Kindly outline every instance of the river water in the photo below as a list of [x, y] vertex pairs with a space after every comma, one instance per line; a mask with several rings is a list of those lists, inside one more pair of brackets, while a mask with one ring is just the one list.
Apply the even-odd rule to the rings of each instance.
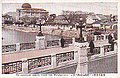
[[[2, 41], [2, 45], [6, 45], [18, 43], [32, 42], [34, 42], [35, 41], [37, 33], [29, 32], [30, 33], [26, 32], [19, 31], [6, 29], [3, 28], [2, 30], [2, 34], [3, 40]], [[59, 36], [45, 35], [46, 40], [55, 40], [61, 38]]]

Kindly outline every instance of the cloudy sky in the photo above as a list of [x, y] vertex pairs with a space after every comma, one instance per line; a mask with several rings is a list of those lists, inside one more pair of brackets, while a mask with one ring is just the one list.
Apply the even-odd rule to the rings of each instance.
[[[112, 14], [117, 15], [118, 11], [118, 3], [116, 2], [86, 2], [86, 3], [84, 2], [80, 3], [79, 1], [78, 3], [72, 2], [61, 2], [57, 3], [30, 3], [33, 9], [34, 8], [42, 8], [47, 10], [47, 12], [48, 10], [50, 14], [54, 13], [58, 15], [61, 14], [62, 10], [63, 10], [78, 11], [76, 10], [80, 11], [83, 11], [92, 12], [100, 14]], [[17, 8], [21, 8], [21, 7], [23, 3], [16, 3], [18, 4], [14, 3], [2, 3], [2, 12], [3, 14], [12, 11], [10, 12], [15, 12]]]

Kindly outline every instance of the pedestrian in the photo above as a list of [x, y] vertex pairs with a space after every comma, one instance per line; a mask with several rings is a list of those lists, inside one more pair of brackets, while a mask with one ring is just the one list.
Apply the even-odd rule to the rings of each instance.
[[64, 44], [65, 40], [64, 41], [63, 37], [61, 37], [61, 47], [64, 48]]
[[90, 53], [93, 53], [94, 45], [93, 41], [91, 40], [89, 45], [90, 49]]
[[112, 38], [111, 43], [111, 51], [114, 51], [114, 40]]
[[111, 34], [109, 34], [108, 37], [108, 41], [111, 45], [111, 42], [113, 38]]

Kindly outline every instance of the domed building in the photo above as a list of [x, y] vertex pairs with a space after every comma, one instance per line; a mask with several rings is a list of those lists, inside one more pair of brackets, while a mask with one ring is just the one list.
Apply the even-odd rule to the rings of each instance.
[[34, 19], [38, 19], [36, 20], [42, 19], [48, 17], [49, 12], [44, 9], [36, 8], [32, 8], [30, 4], [29, 3], [26, 3], [22, 4], [21, 8], [17, 9], [16, 11], [17, 15], [16, 18], [17, 20], [30, 21]]
[[31, 5], [28, 3], [24, 3], [22, 6], [22, 8], [31, 8]]

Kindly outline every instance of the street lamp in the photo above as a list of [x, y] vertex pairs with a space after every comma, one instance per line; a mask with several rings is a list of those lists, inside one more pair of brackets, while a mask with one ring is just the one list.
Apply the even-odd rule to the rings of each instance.
[[43, 36], [43, 34], [41, 30], [41, 25], [42, 27], [45, 23], [45, 20], [43, 19], [38, 20], [41, 22], [38, 24], [40, 27], [40, 28], [39, 32], [37, 36]]
[[80, 21], [76, 23], [77, 28], [80, 28], [80, 31], [79, 42], [83, 42], [82, 32], [82, 28], [85, 28], [85, 23], [83, 22], [83, 18], [81, 18], [78, 20]]

